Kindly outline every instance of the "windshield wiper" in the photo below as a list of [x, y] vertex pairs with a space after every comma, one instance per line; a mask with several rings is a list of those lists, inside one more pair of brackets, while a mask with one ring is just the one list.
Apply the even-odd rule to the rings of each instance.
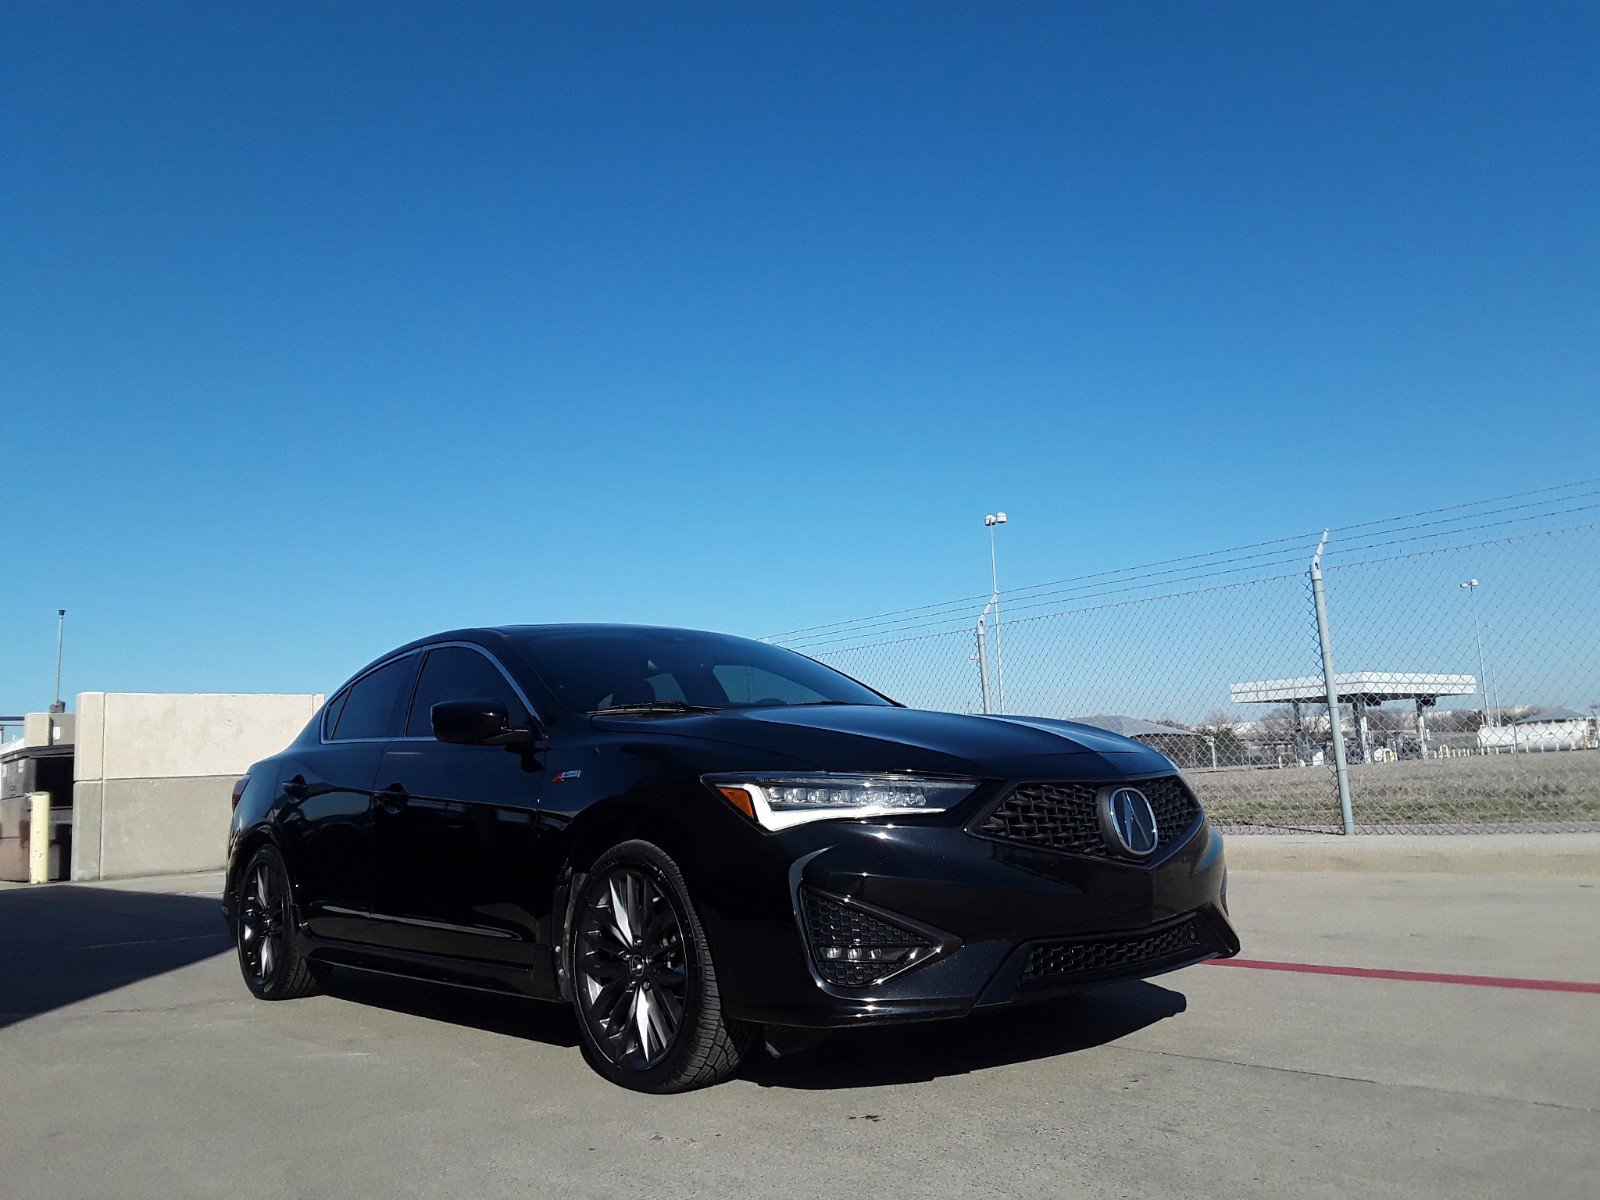
[[668, 699], [609, 706], [590, 711], [589, 715], [605, 715], [705, 713], [717, 711], [716, 707], [690, 704], [682, 700]]

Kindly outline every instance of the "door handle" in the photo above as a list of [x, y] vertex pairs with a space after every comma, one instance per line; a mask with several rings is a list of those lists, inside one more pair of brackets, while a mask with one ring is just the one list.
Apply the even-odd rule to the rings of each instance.
[[310, 787], [303, 775], [296, 775], [283, 783], [282, 788], [284, 794], [294, 801], [301, 801], [307, 799], [310, 795]]
[[390, 785], [377, 794], [377, 798], [385, 810], [391, 813], [396, 813], [405, 807], [410, 798], [409, 792], [399, 782]]

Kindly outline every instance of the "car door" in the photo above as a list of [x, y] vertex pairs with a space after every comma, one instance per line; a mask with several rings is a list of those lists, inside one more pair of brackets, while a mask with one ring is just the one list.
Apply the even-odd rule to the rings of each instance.
[[414, 653], [380, 664], [345, 687], [324, 709], [318, 743], [292, 757], [282, 773], [283, 804], [278, 824], [306, 929], [316, 937], [361, 942], [368, 934], [373, 893], [373, 788], [387, 740], [400, 729], [421, 655]]
[[427, 649], [403, 736], [388, 743], [376, 784], [374, 935], [388, 948], [519, 965], [547, 965], [537, 945], [536, 918], [539, 894], [548, 895], [554, 884], [545, 862], [544, 829], [538, 809], [542, 753], [524, 748], [443, 743], [432, 736], [431, 707], [444, 701], [486, 699], [504, 703], [514, 725], [526, 726], [533, 720], [527, 700], [498, 663], [483, 649], [459, 642]]

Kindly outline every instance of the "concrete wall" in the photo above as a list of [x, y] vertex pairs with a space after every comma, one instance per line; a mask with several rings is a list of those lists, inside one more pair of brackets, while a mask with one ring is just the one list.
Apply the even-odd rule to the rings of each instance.
[[85, 880], [215, 869], [223, 865], [232, 784], [253, 762], [280, 751], [300, 732], [322, 703], [322, 695], [156, 694], [90, 692], [77, 695], [72, 879]]

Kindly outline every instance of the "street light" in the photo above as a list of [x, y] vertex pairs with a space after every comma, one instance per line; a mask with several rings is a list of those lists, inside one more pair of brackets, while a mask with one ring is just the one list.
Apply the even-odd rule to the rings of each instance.
[[1003, 667], [1003, 645], [1001, 631], [1000, 596], [998, 585], [997, 560], [995, 531], [998, 526], [1007, 523], [1007, 514], [1003, 511], [985, 516], [984, 522], [989, 531], [991, 556], [992, 593], [988, 608], [992, 608], [994, 613], [997, 672], [998, 711], [1004, 713], [1006, 708]]
[[62, 654], [63, 650], [65, 609], [59, 609], [58, 614], [58, 638], [55, 677], [55, 698], [50, 707], [50, 713], [63, 713], [67, 710], [61, 694]]
[[1476, 601], [1476, 592], [1480, 584], [1478, 578], [1472, 578], [1459, 584], [1460, 588], [1466, 590], [1469, 594], [1479, 669], [1479, 685], [1484, 704], [1483, 723], [1492, 727], [1495, 723], [1490, 706], [1481, 632], [1479, 625]]

